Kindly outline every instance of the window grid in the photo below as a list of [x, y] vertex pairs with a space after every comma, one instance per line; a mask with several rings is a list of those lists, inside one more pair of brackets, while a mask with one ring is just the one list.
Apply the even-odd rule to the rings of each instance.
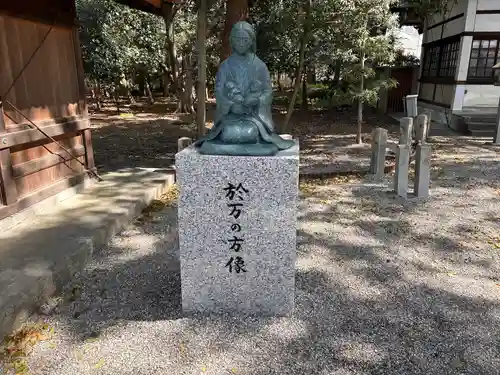
[[428, 49], [425, 54], [423, 73], [424, 78], [425, 77], [433, 77], [437, 76], [439, 57], [440, 48], [439, 46], [435, 46]]
[[471, 78], [493, 78], [493, 71], [492, 67], [500, 60], [500, 52], [499, 48], [500, 42], [498, 39], [482, 39], [480, 40], [473, 40], [473, 42], [469, 64], [468, 77]]
[[441, 62], [439, 74], [440, 77], [453, 77], [455, 76], [458, 60], [460, 44], [461, 42], [457, 41], [450, 44], [445, 45], [442, 50], [441, 58]]

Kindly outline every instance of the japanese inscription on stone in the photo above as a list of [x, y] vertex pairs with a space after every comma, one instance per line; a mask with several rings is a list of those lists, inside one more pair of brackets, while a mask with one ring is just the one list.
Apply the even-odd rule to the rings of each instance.
[[228, 182], [228, 186], [224, 188], [226, 194], [225, 196], [228, 201], [227, 205], [229, 209], [229, 216], [231, 216], [233, 221], [230, 228], [232, 237], [228, 238], [225, 242], [228, 246], [230, 251], [232, 251], [231, 256], [225, 266], [231, 274], [233, 271], [238, 274], [242, 272], [247, 272], [244, 260], [242, 254], [244, 240], [242, 232], [242, 228], [238, 221], [244, 207], [244, 197], [250, 192], [242, 186], [241, 182], [236, 185]]

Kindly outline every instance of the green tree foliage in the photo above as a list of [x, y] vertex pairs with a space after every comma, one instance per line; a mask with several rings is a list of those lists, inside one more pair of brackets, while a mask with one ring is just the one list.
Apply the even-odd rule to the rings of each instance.
[[[330, 86], [330, 101], [349, 101], [359, 104], [358, 126], [362, 123], [363, 104], [376, 104], [380, 90], [391, 87], [395, 82], [380, 77], [378, 67], [394, 64], [415, 64], [403, 56], [394, 42], [392, 30], [398, 26], [397, 14], [392, 13], [397, 2], [390, 0], [312, 0], [308, 22], [304, 22], [308, 0], [241, 1], [248, 6], [249, 20], [256, 26], [259, 56], [265, 61], [274, 77], [285, 75], [303, 85], [303, 93], [307, 91], [307, 84], [303, 76], [304, 70]], [[170, 56], [174, 51], [176, 83], [170, 82], [176, 90], [172, 90], [181, 101], [189, 97], [196, 79], [197, 69], [196, 28], [197, 0], [186, 0], [175, 5], [175, 13], [172, 18], [173, 34], [167, 35], [164, 20], [160, 17], [133, 10], [112, 0], [77, 0], [78, 15], [81, 23], [81, 37], [85, 68], [88, 78], [105, 86], [131, 83], [135, 86], [169, 77], [172, 81], [172, 64]], [[208, 0], [206, 49], [207, 85], [212, 88], [219, 63], [223, 32], [228, 16], [227, 0]], [[441, 10], [447, 0], [422, 0], [413, 2], [419, 15]], [[307, 103], [307, 95], [302, 94], [301, 98]], [[298, 69], [302, 60], [305, 69]], [[307, 25], [307, 39], [304, 30]]]
[[110, 0], [76, 0], [77, 12], [80, 23], [80, 35], [85, 71], [88, 80], [97, 83], [106, 90], [113, 92], [120, 86], [130, 89], [131, 83], [136, 76], [140, 76], [147, 80], [160, 72], [164, 57], [164, 50], [165, 30], [162, 20], [155, 16], [142, 12], [136, 11]]

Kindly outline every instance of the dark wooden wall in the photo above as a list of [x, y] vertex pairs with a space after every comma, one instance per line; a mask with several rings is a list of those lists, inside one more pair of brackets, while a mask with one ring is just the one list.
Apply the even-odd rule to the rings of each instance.
[[410, 95], [413, 93], [412, 91], [414, 76], [414, 67], [402, 67], [398, 68], [391, 68], [391, 78], [396, 80], [398, 84], [395, 88], [389, 89], [388, 96], [387, 111], [397, 113], [400, 112], [404, 112], [404, 105], [403, 100], [406, 95]]
[[65, 25], [69, 26], [75, 24], [76, 19], [75, 0], [36, 0], [32, 1], [22, 0], [15, 1], [11, 0], [0, 0], [0, 14], [3, 14], [54, 25]]
[[[73, 24], [62, 24], [52, 25], [48, 22], [35, 22], [31, 16], [21, 18], [12, 16], [12, 4], [8, 15], [0, 12], [0, 93], [3, 103], [0, 109], [0, 156], [2, 201], [0, 207], [0, 219], [29, 206], [78, 182], [85, 178], [84, 168], [76, 159], [80, 160], [89, 169], [93, 169], [93, 155], [85, 96], [83, 73], [77, 27]], [[60, 6], [61, 14], [74, 14], [74, 6], [66, 0], [44, 0], [39, 2], [51, 7]], [[55, 138], [59, 142], [54, 142], [33, 126], [28, 120], [32, 121], [47, 134]], [[42, 13], [37, 16], [48, 17], [49, 13]], [[71, 152], [71, 157], [58, 143]], [[30, 57], [38, 50], [30, 62]], [[19, 79], [14, 81], [24, 69]]]

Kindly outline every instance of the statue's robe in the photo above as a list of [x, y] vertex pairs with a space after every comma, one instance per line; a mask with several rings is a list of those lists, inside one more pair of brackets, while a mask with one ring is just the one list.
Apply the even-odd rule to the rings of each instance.
[[[195, 142], [195, 146], [201, 146], [205, 142], [215, 141], [222, 131], [225, 125], [224, 119], [233, 118], [239, 116], [246, 121], [251, 121], [258, 128], [261, 139], [260, 143], [266, 143], [274, 145], [279, 150], [289, 149], [295, 142], [283, 139], [275, 133], [272, 117], [272, 101], [273, 97], [272, 86], [270, 75], [265, 63], [254, 54], [251, 53], [243, 57], [234, 54], [221, 63], [217, 73], [216, 80], [215, 94], [216, 98], [216, 113], [214, 126], [207, 135]], [[226, 89], [226, 84], [229, 80], [234, 83], [245, 98], [250, 93], [253, 83], [259, 82], [260, 89], [258, 92], [259, 101], [258, 110], [251, 114], [245, 115], [235, 115], [230, 113], [230, 109], [235, 103], [228, 97]]]

